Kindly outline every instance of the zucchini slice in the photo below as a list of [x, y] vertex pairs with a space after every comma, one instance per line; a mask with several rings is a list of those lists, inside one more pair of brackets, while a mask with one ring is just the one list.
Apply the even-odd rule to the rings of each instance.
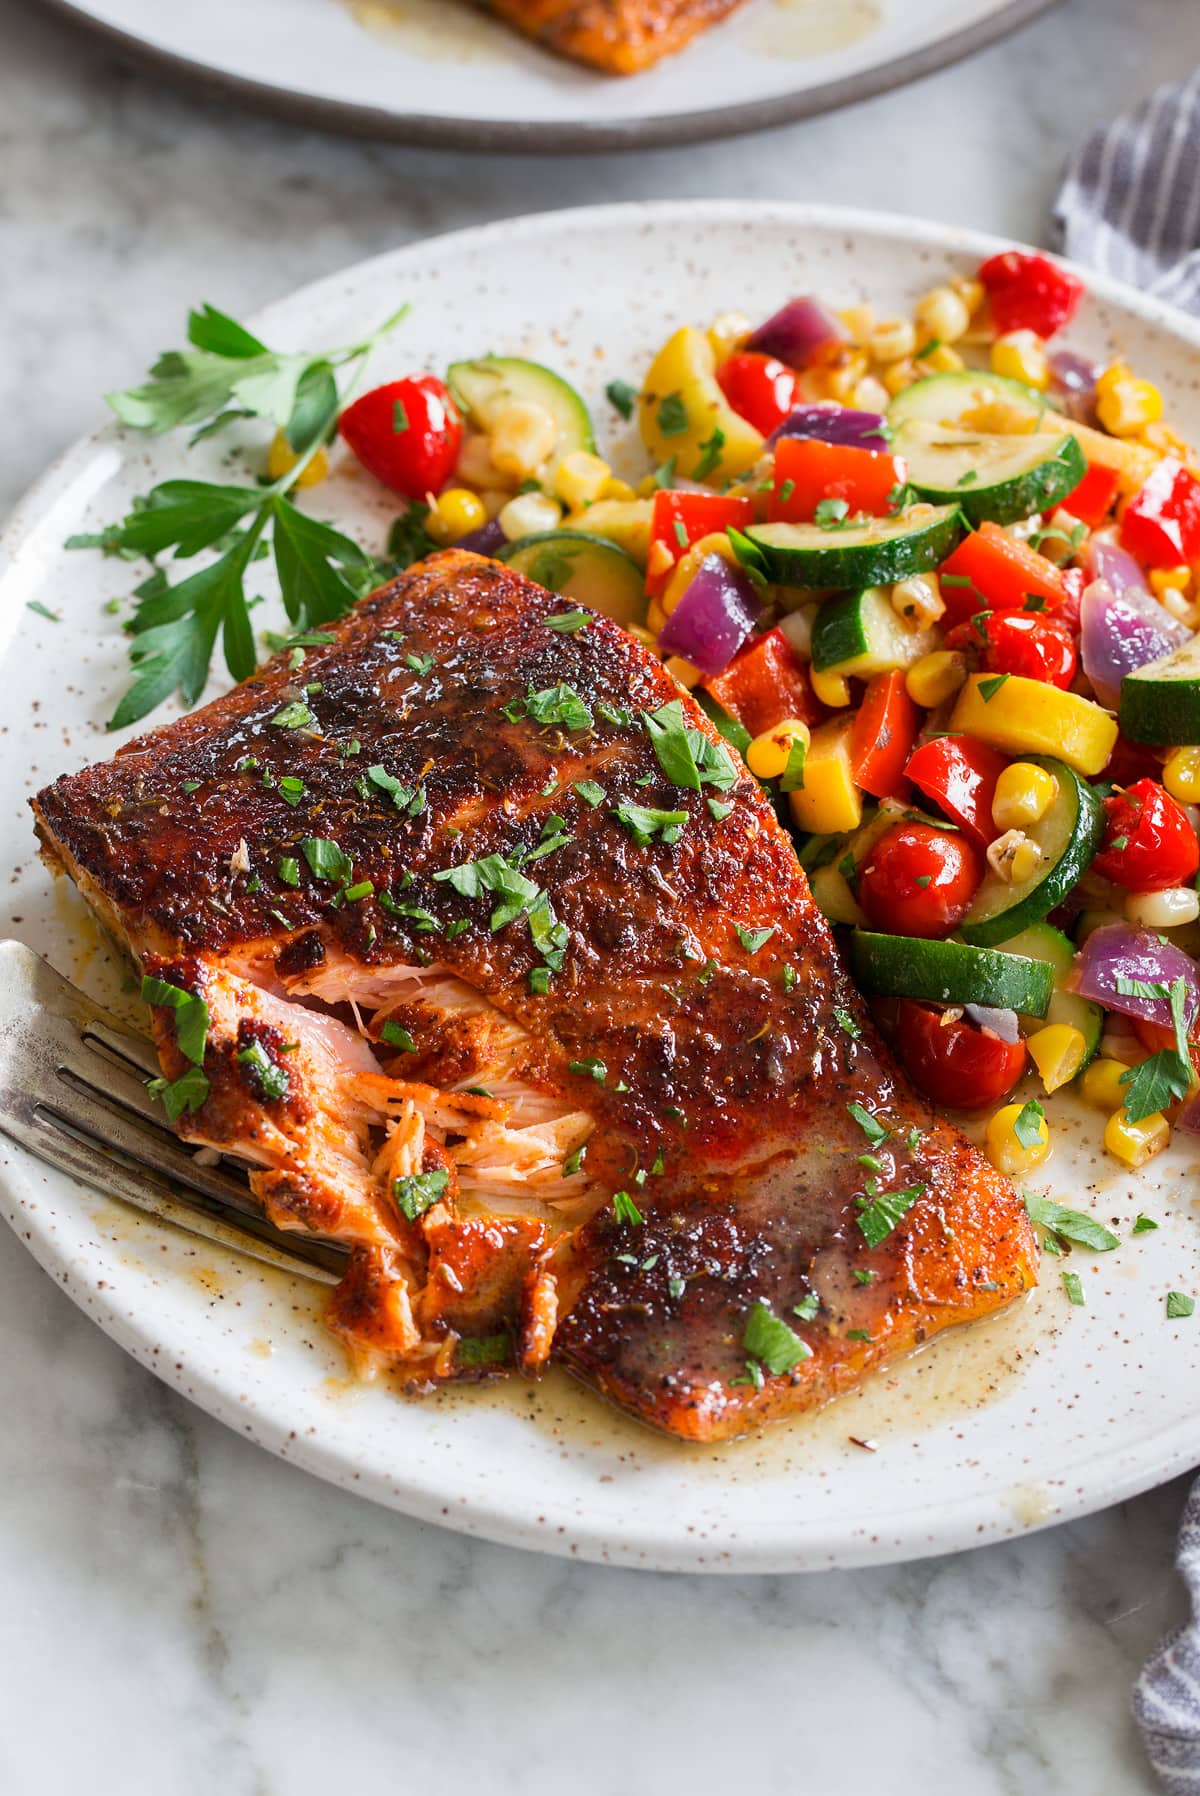
[[1063, 762], [1047, 756], [1024, 756], [1053, 774], [1058, 782], [1058, 794], [1045, 815], [1024, 832], [1040, 851], [1040, 862], [1028, 878], [1012, 885], [991, 871], [987, 873], [963, 922], [960, 930], [967, 942], [987, 948], [1010, 939], [1046, 917], [1072, 890], [1098, 851], [1104, 830], [1104, 808], [1094, 790]]
[[917, 419], [942, 427], [973, 429], [999, 434], [1025, 434], [1038, 429], [1048, 406], [1041, 393], [1017, 380], [983, 371], [964, 369], [926, 377], [902, 389], [888, 407], [888, 420], [895, 431]]
[[580, 531], [562, 530], [534, 534], [509, 543], [500, 551], [498, 559], [553, 592], [587, 606], [626, 627], [644, 621], [646, 606], [643, 575], [636, 562], [625, 551], [606, 539]]
[[892, 449], [907, 460], [909, 484], [926, 500], [937, 505], [957, 503], [973, 526], [989, 519], [1003, 525], [1049, 510], [1067, 498], [1085, 476], [1088, 464], [1074, 436], [1049, 433], [1026, 435], [996, 435], [940, 426], [916, 417], [896, 431]]
[[876, 674], [909, 667], [936, 647], [938, 639], [936, 631], [909, 629], [893, 607], [887, 589], [871, 587], [824, 603], [818, 610], [812, 634], [812, 665], [817, 672], [829, 671], [848, 677], [869, 678]]
[[1062, 987], [1074, 966], [1075, 944], [1061, 931], [1045, 921], [1035, 924], [1005, 942], [1005, 951], [1045, 962], [1052, 970], [1054, 987], [1044, 1019], [1045, 1023], [1072, 1026], [1084, 1036], [1085, 1052], [1079, 1071], [1088, 1064], [1098, 1051], [1104, 1025], [1104, 1012], [1100, 1005]]
[[580, 395], [566, 380], [541, 364], [515, 357], [485, 357], [450, 364], [446, 381], [457, 404], [478, 430], [489, 433], [506, 407], [516, 402], [535, 404], [552, 414], [559, 431], [557, 446], [550, 460], [551, 476], [564, 456], [575, 451], [595, 452], [595, 441], [590, 414]]
[[1119, 712], [1121, 732], [1130, 740], [1162, 746], [1200, 743], [1200, 634], [1177, 649], [1124, 677], [1121, 685]]
[[1045, 1013], [1053, 990], [1053, 971], [1047, 963], [1007, 952], [972, 946], [961, 942], [888, 935], [856, 929], [851, 939], [850, 960], [852, 975], [865, 993], [960, 1005], [968, 1003], [1023, 1012], [1040, 1017]]
[[774, 585], [849, 590], [893, 583], [940, 565], [963, 534], [959, 508], [956, 504], [942, 507], [917, 506], [895, 516], [830, 528], [816, 524], [773, 523], [749, 527], [746, 534], [762, 553], [767, 579]]

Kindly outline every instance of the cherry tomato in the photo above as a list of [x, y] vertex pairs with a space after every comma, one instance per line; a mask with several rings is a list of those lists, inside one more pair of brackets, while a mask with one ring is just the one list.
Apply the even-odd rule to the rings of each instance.
[[858, 899], [872, 926], [891, 933], [928, 938], [946, 937], [959, 925], [982, 878], [982, 858], [960, 833], [915, 822], [895, 824], [876, 842], [858, 881]]
[[974, 844], [985, 851], [998, 833], [991, 813], [997, 781], [1008, 762], [997, 750], [969, 736], [939, 736], [917, 748], [906, 768], [907, 777], [948, 817], [960, 827]]
[[983, 624], [987, 640], [982, 657], [982, 667], [992, 672], [1015, 675], [1040, 681], [1064, 690], [1070, 686], [1077, 668], [1077, 653], [1069, 632], [1038, 613], [1006, 612], [992, 614]]
[[731, 407], [764, 435], [768, 435], [789, 415], [796, 401], [798, 385], [795, 373], [777, 358], [754, 352], [741, 352], [731, 356], [717, 369], [717, 381]]
[[1200, 480], [1177, 460], [1165, 457], [1123, 511], [1121, 526], [1121, 544], [1149, 567], [1171, 567], [1200, 557]]
[[1044, 339], [1054, 335], [1074, 314], [1084, 293], [1083, 283], [1043, 255], [1013, 250], [988, 258], [980, 267], [978, 273], [990, 300], [993, 324], [1000, 334], [1028, 328]]
[[339, 431], [359, 461], [387, 487], [417, 502], [441, 491], [453, 472], [463, 435], [462, 420], [445, 384], [433, 375], [417, 375], [383, 385], [363, 395], [341, 414]]
[[1012, 1089], [1024, 1070], [1028, 1051], [1023, 1039], [1011, 1044], [962, 1020], [946, 1021], [944, 1012], [936, 1007], [903, 999], [898, 1012], [898, 1039], [901, 1062], [912, 1081], [936, 1103], [959, 1109], [982, 1109], [994, 1105]]
[[1190, 882], [1200, 866], [1200, 843], [1185, 810], [1154, 779], [1144, 778], [1104, 801], [1107, 819], [1102, 848], [1092, 865], [1104, 877], [1129, 890], [1139, 892], [1160, 890]]

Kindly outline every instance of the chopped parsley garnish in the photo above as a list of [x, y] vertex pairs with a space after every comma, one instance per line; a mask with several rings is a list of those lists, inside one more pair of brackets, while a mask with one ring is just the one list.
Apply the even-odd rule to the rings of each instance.
[[835, 1020], [842, 1031], [853, 1040], [857, 1041], [861, 1039], [861, 1031], [854, 1019], [846, 1010], [840, 1007], [834, 1007], [833, 1014]]
[[1146, 1215], [1139, 1213], [1132, 1227], [1131, 1233], [1136, 1236], [1144, 1233], [1157, 1231], [1160, 1226], [1158, 1222]]
[[926, 889], [931, 883], [933, 875], [927, 874], [916, 876], [914, 882], [920, 889]]
[[386, 1045], [398, 1048], [407, 1053], [415, 1053], [419, 1051], [416, 1043], [410, 1032], [391, 1018], [386, 1018], [381, 1028], [380, 1038]]
[[896, 1191], [879, 1193], [863, 1201], [857, 1218], [859, 1227], [869, 1246], [874, 1248], [889, 1236], [926, 1190], [926, 1185], [922, 1183]]
[[867, 1343], [871, 1343], [873, 1338], [868, 1330], [861, 1328], [853, 1328], [846, 1331], [846, 1339], [858, 1342]]
[[1024, 1192], [1024, 1199], [1027, 1215], [1038, 1225], [1061, 1239], [1098, 1252], [1111, 1251], [1119, 1245], [1119, 1238], [1106, 1227], [1088, 1215], [1062, 1206], [1048, 1198], [1031, 1192]]
[[[1188, 1034], [1190, 1020], [1187, 1014], [1189, 993], [1187, 984], [1181, 975], [1168, 988], [1163, 984], [1146, 985], [1142, 996], [1168, 999], [1175, 1036], [1175, 1047], [1157, 1052], [1122, 1075], [1120, 1083], [1127, 1088], [1125, 1110], [1130, 1121], [1135, 1122], [1164, 1109], [1169, 1102], [1186, 1097], [1191, 1084], [1192, 1065]], [[1128, 985], [1144, 983], [1125, 980]]]
[[302, 780], [294, 776], [284, 776], [279, 779], [277, 788], [281, 795], [290, 806], [295, 807], [300, 803], [305, 794], [305, 787]]
[[462, 1337], [455, 1344], [455, 1358], [457, 1363], [465, 1367], [480, 1367], [505, 1363], [512, 1357], [512, 1344], [510, 1336], [505, 1332], [485, 1337]]
[[853, 1268], [853, 1276], [855, 1281], [861, 1285], [868, 1286], [874, 1281], [876, 1274], [873, 1270], [858, 1268]]
[[1166, 1305], [1166, 1314], [1168, 1319], [1181, 1319], [1190, 1318], [1195, 1312], [1195, 1299], [1189, 1295], [1175, 1290], [1167, 1294]]
[[849, 504], [845, 498], [825, 498], [818, 502], [814, 511], [814, 521], [819, 528], [830, 529], [840, 526], [849, 514]]
[[315, 879], [323, 882], [344, 885], [349, 881], [353, 866], [352, 861], [334, 840], [323, 838], [305, 838], [299, 846]]
[[629, 383], [620, 379], [609, 382], [605, 389], [608, 400], [624, 419], [629, 420], [638, 397], [638, 389]]
[[440, 1200], [447, 1188], [449, 1181], [449, 1172], [442, 1168], [426, 1172], [393, 1179], [392, 1194], [399, 1210], [410, 1222], [414, 1222]]
[[580, 1172], [587, 1152], [587, 1145], [586, 1141], [568, 1155], [563, 1164], [562, 1169], [564, 1176], [574, 1176]]
[[490, 926], [493, 934], [532, 908], [544, 895], [539, 887], [525, 876], [502, 855], [494, 854], [476, 861], [435, 872], [432, 877], [435, 883], [447, 883], [463, 897], [474, 898], [488, 892], [495, 894], [499, 901], [491, 913]]
[[787, 993], [792, 992], [798, 983], [799, 976], [795, 968], [789, 963], [784, 963], [781, 972], [781, 982], [783, 990]]
[[169, 1120], [173, 1123], [185, 1112], [193, 1113], [200, 1109], [209, 1095], [210, 1085], [206, 1076], [199, 1067], [193, 1065], [188, 1067], [180, 1077], [172, 1082], [158, 1077], [147, 1082], [147, 1089], [150, 1094], [160, 1098]]
[[743, 1348], [765, 1370], [776, 1376], [785, 1374], [811, 1355], [812, 1350], [761, 1298], [752, 1307], [747, 1316], [742, 1339]]
[[669, 436], [683, 434], [689, 427], [689, 420], [687, 410], [680, 393], [676, 391], [666, 395], [660, 401], [657, 411], [657, 426], [662, 435]]
[[627, 727], [633, 722], [633, 714], [627, 709], [601, 701], [596, 704], [596, 714], [604, 721], [616, 727]]
[[806, 1322], [815, 1320], [819, 1312], [820, 1306], [819, 1296], [814, 1292], [810, 1292], [793, 1307], [793, 1314], [799, 1319]]
[[859, 1127], [873, 1146], [877, 1146], [888, 1138], [890, 1131], [880, 1123], [874, 1115], [856, 1102], [846, 1103], [846, 1109], [851, 1118]]
[[984, 703], [990, 702], [1001, 689], [1011, 676], [1005, 673], [979, 680], [978, 690]]
[[771, 937], [775, 932], [776, 926], [768, 926], [756, 929], [746, 929], [739, 925], [735, 924], [735, 931], [744, 949], [751, 955], [755, 954]]
[[541, 725], [561, 724], [569, 730], [575, 731], [591, 728], [593, 720], [591, 711], [577, 692], [568, 684], [560, 684], [537, 692], [530, 692], [524, 703], [525, 715]]
[[689, 546], [689, 541], [687, 527], [681, 519], [675, 519], [673, 525], [673, 531], [678, 548], [685, 551]]
[[573, 788], [580, 797], [592, 808], [596, 808], [604, 802], [606, 794], [603, 788], [593, 780], [574, 781]]
[[1044, 1129], [1044, 1108], [1036, 1098], [1023, 1105], [1013, 1122], [1013, 1133], [1021, 1147], [1028, 1150], [1038, 1146], [1042, 1141]]
[[700, 791], [703, 783], [711, 784], [721, 791], [729, 790], [737, 781], [736, 769], [723, 745], [714, 743], [700, 731], [689, 728], [684, 721], [682, 702], [676, 698], [655, 711], [641, 713], [642, 722], [650, 738], [662, 772], [672, 783], [686, 790]]
[[247, 1067], [253, 1072], [255, 1082], [265, 1098], [273, 1100], [285, 1097], [289, 1089], [288, 1071], [271, 1060], [260, 1042], [253, 1041], [235, 1054], [238, 1063]]
[[410, 423], [407, 410], [402, 400], [397, 399], [393, 401], [392, 416], [392, 424], [393, 434], [402, 434], [409, 429]]
[[700, 444], [701, 455], [693, 471], [692, 479], [703, 482], [719, 465], [726, 440], [725, 433], [715, 425], [712, 434]]
[[667, 1288], [669, 1296], [673, 1299], [678, 1299], [683, 1293], [686, 1287], [686, 1280], [678, 1275], [673, 1275], [668, 1280]]
[[438, 929], [438, 921], [428, 910], [412, 902], [396, 900], [390, 892], [384, 891], [379, 894], [379, 903], [382, 909], [393, 917], [410, 922], [413, 926], [412, 933], [427, 933]]
[[283, 729], [293, 730], [310, 727], [315, 723], [315, 716], [308, 706], [300, 701], [292, 701], [279, 709], [269, 720], [270, 725]]
[[403, 662], [406, 667], [422, 678], [429, 673], [435, 664], [435, 656], [431, 653], [422, 654], [411, 652], [403, 656]]
[[203, 998], [154, 976], [144, 975], [141, 982], [140, 993], [143, 1002], [151, 1006], [167, 1007], [175, 1011], [175, 1037], [180, 1053], [195, 1065], [200, 1066], [204, 1059], [209, 1021], [209, 1009]]
[[1082, 1282], [1078, 1274], [1073, 1271], [1067, 1270], [1062, 1273], [1063, 1286], [1068, 1299], [1071, 1304], [1078, 1307], [1085, 1307], [1085, 1297]]
[[734, 526], [728, 526], [726, 533], [736, 560], [759, 590], [764, 590], [769, 583], [767, 562], [763, 552], [753, 540]]
[[286, 885], [293, 888], [299, 886], [300, 874], [299, 861], [293, 857], [280, 857], [277, 868], [278, 877]]
[[62, 621], [61, 614], [55, 612], [38, 599], [26, 601], [26, 608], [32, 612], [46, 619], [57, 623]]
[[803, 737], [796, 736], [792, 739], [786, 764], [780, 779], [780, 790], [784, 793], [790, 793], [804, 788], [808, 744]]
[[605, 1062], [595, 1057], [590, 1057], [582, 1059], [570, 1061], [567, 1069], [574, 1074], [590, 1077], [600, 1084], [605, 1082], [607, 1075], [607, 1067]]
[[547, 995], [550, 988], [551, 971], [549, 967], [544, 966], [530, 969], [527, 978], [528, 991], [534, 995]]
[[706, 801], [707, 807], [714, 820], [719, 821], [725, 820], [735, 808], [732, 802], [719, 800], [710, 796]]
[[777, 496], [779, 503], [786, 504], [794, 494], [796, 486], [794, 479], [788, 478], [781, 484]]
[[548, 616], [543, 619], [546, 628], [560, 634], [572, 634], [586, 627], [591, 621], [590, 614], [581, 610], [576, 609]]
[[627, 801], [614, 808], [612, 813], [629, 831], [638, 846], [648, 846], [657, 837], [666, 844], [672, 844], [678, 840], [688, 819], [687, 811], [671, 811], [640, 806]]
[[644, 1223], [644, 1219], [634, 1200], [627, 1191], [617, 1191], [612, 1198], [612, 1212], [617, 1223], [623, 1225], [640, 1226]]

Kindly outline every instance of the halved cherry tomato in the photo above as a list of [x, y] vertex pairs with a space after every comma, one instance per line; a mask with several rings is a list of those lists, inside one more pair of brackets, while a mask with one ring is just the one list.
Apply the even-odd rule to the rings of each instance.
[[939, 577], [942, 598], [946, 606], [947, 628], [961, 623], [987, 607], [999, 611], [1022, 610], [1028, 599], [1043, 600], [1046, 611], [1062, 606], [1070, 590], [1062, 571], [1045, 557], [1008, 535], [1001, 527], [989, 520], [967, 535], [942, 566]]
[[1170, 567], [1200, 559], [1200, 480], [1177, 460], [1165, 457], [1126, 507], [1121, 522], [1121, 544], [1148, 567]]
[[942, 736], [920, 746], [911, 757], [906, 767], [907, 778], [980, 848], [985, 851], [998, 833], [993, 822], [992, 807], [997, 781], [1008, 760], [992, 747], [968, 736]]
[[894, 824], [875, 844], [858, 878], [857, 897], [873, 928], [900, 935], [939, 938], [949, 935], [960, 923], [980, 882], [983, 870], [981, 857], [962, 834], [917, 822]]
[[1062, 502], [1063, 508], [1074, 518], [1092, 527], [1099, 525], [1111, 509], [1117, 495], [1119, 477], [1116, 470], [1094, 463], [1089, 463], [1083, 479]]
[[990, 299], [993, 324], [1000, 334], [1028, 328], [1044, 339], [1053, 335], [1067, 323], [1076, 311], [1085, 290], [1082, 282], [1043, 255], [1012, 250], [986, 259], [977, 271]]
[[900, 1058], [911, 1080], [936, 1103], [959, 1109], [983, 1109], [994, 1105], [1012, 1089], [1024, 1070], [1027, 1052], [1023, 1039], [1012, 1044], [961, 1019], [949, 1020], [945, 1012], [926, 1004], [904, 999], [900, 1004], [897, 1021]]
[[775, 449], [774, 488], [768, 511], [771, 521], [811, 522], [823, 501], [843, 501], [848, 514], [862, 513], [883, 517], [892, 509], [896, 490], [903, 485], [908, 472], [904, 459], [884, 452], [828, 443], [816, 438], [781, 438]]
[[372, 474], [391, 489], [417, 502], [441, 491], [453, 472], [463, 435], [462, 419], [445, 384], [433, 375], [419, 375], [388, 383], [363, 395], [341, 414], [339, 431], [357, 458]]
[[721, 364], [716, 371], [717, 382], [733, 410], [748, 421], [765, 436], [770, 434], [793, 409], [799, 389], [794, 371], [775, 357], [748, 351], [734, 354]]
[[1097, 872], [1126, 889], [1137, 892], [1161, 890], [1191, 881], [1200, 867], [1200, 846], [1196, 832], [1181, 805], [1154, 779], [1141, 778], [1125, 790], [1104, 799], [1107, 820], [1102, 847], [1093, 864]]
[[720, 674], [705, 681], [705, 686], [720, 706], [755, 737], [787, 719], [797, 718], [813, 726], [825, 715], [825, 707], [815, 698], [804, 663], [799, 660], [782, 630], [778, 627], [751, 641]]
[[[646, 592], [651, 597], [659, 597], [669, 583], [674, 565], [692, 545], [708, 535], [723, 532], [730, 526], [744, 528], [754, 521], [754, 502], [747, 497], [659, 489], [654, 495], [650, 541], [650, 563], [646, 578]], [[664, 550], [669, 552], [672, 561], [667, 562]]]
[[981, 664], [988, 671], [1009, 674], [1044, 682], [1064, 690], [1070, 686], [1077, 668], [1078, 656], [1070, 635], [1050, 618], [1036, 613], [1020, 612], [994, 612], [981, 621], [986, 637]]
[[855, 784], [874, 797], [907, 798], [909, 788], [903, 774], [918, 731], [918, 711], [907, 691], [903, 671], [895, 670], [869, 680], [856, 717], [849, 751]]
[[1101, 781], [1124, 788], [1130, 787], [1143, 778], [1158, 781], [1162, 771], [1162, 757], [1147, 746], [1131, 742], [1119, 734], [1111, 755], [1100, 777]]

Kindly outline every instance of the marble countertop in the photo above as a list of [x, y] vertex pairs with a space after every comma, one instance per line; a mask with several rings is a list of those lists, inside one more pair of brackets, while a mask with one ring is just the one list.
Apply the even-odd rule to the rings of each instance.
[[[556, 1796], [566, 1781], [583, 1796], [748, 1787], [883, 1788], [991, 1796], [1134, 1796], [1154, 1789], [1128, 1718], [1131, 1678], [1181, 1604], [1170, 1567], [1182, 1485], [1025, 1541], [904, 1567], [790, 1579], [639, 1576], [535, 1558], [434, 1531], [325, 1487], [249, 1446], [166, 1390], [101, 1337], [6, 1233], [0, 1244], [0, 1789], [24, 1796], [119, 1788], [136, 1796], [323, 1796], [333, 1780], [406, 1788], [471, 1785], [494, 1795]], [[912, 211], [1034, 240], [1048, 240], [1050, 201], [1066, 154], [1087, 130], [1200, 59], [1200, 10], [1171, 0], [1073, 0], [973, 61], [841, 114], [728, 145], [626, 156], [472, 159], [333, 139], [177, 94], [26, 3], [0, 2], [0, 519], [52, 454], [101, 420], [100, 393], [141, 373], [149, 346], [174, 340], [185, 306], [204, 296], [239, 313], [348, 261], [441, 228], [596, 199], [698, 195], [816, 198]]]

